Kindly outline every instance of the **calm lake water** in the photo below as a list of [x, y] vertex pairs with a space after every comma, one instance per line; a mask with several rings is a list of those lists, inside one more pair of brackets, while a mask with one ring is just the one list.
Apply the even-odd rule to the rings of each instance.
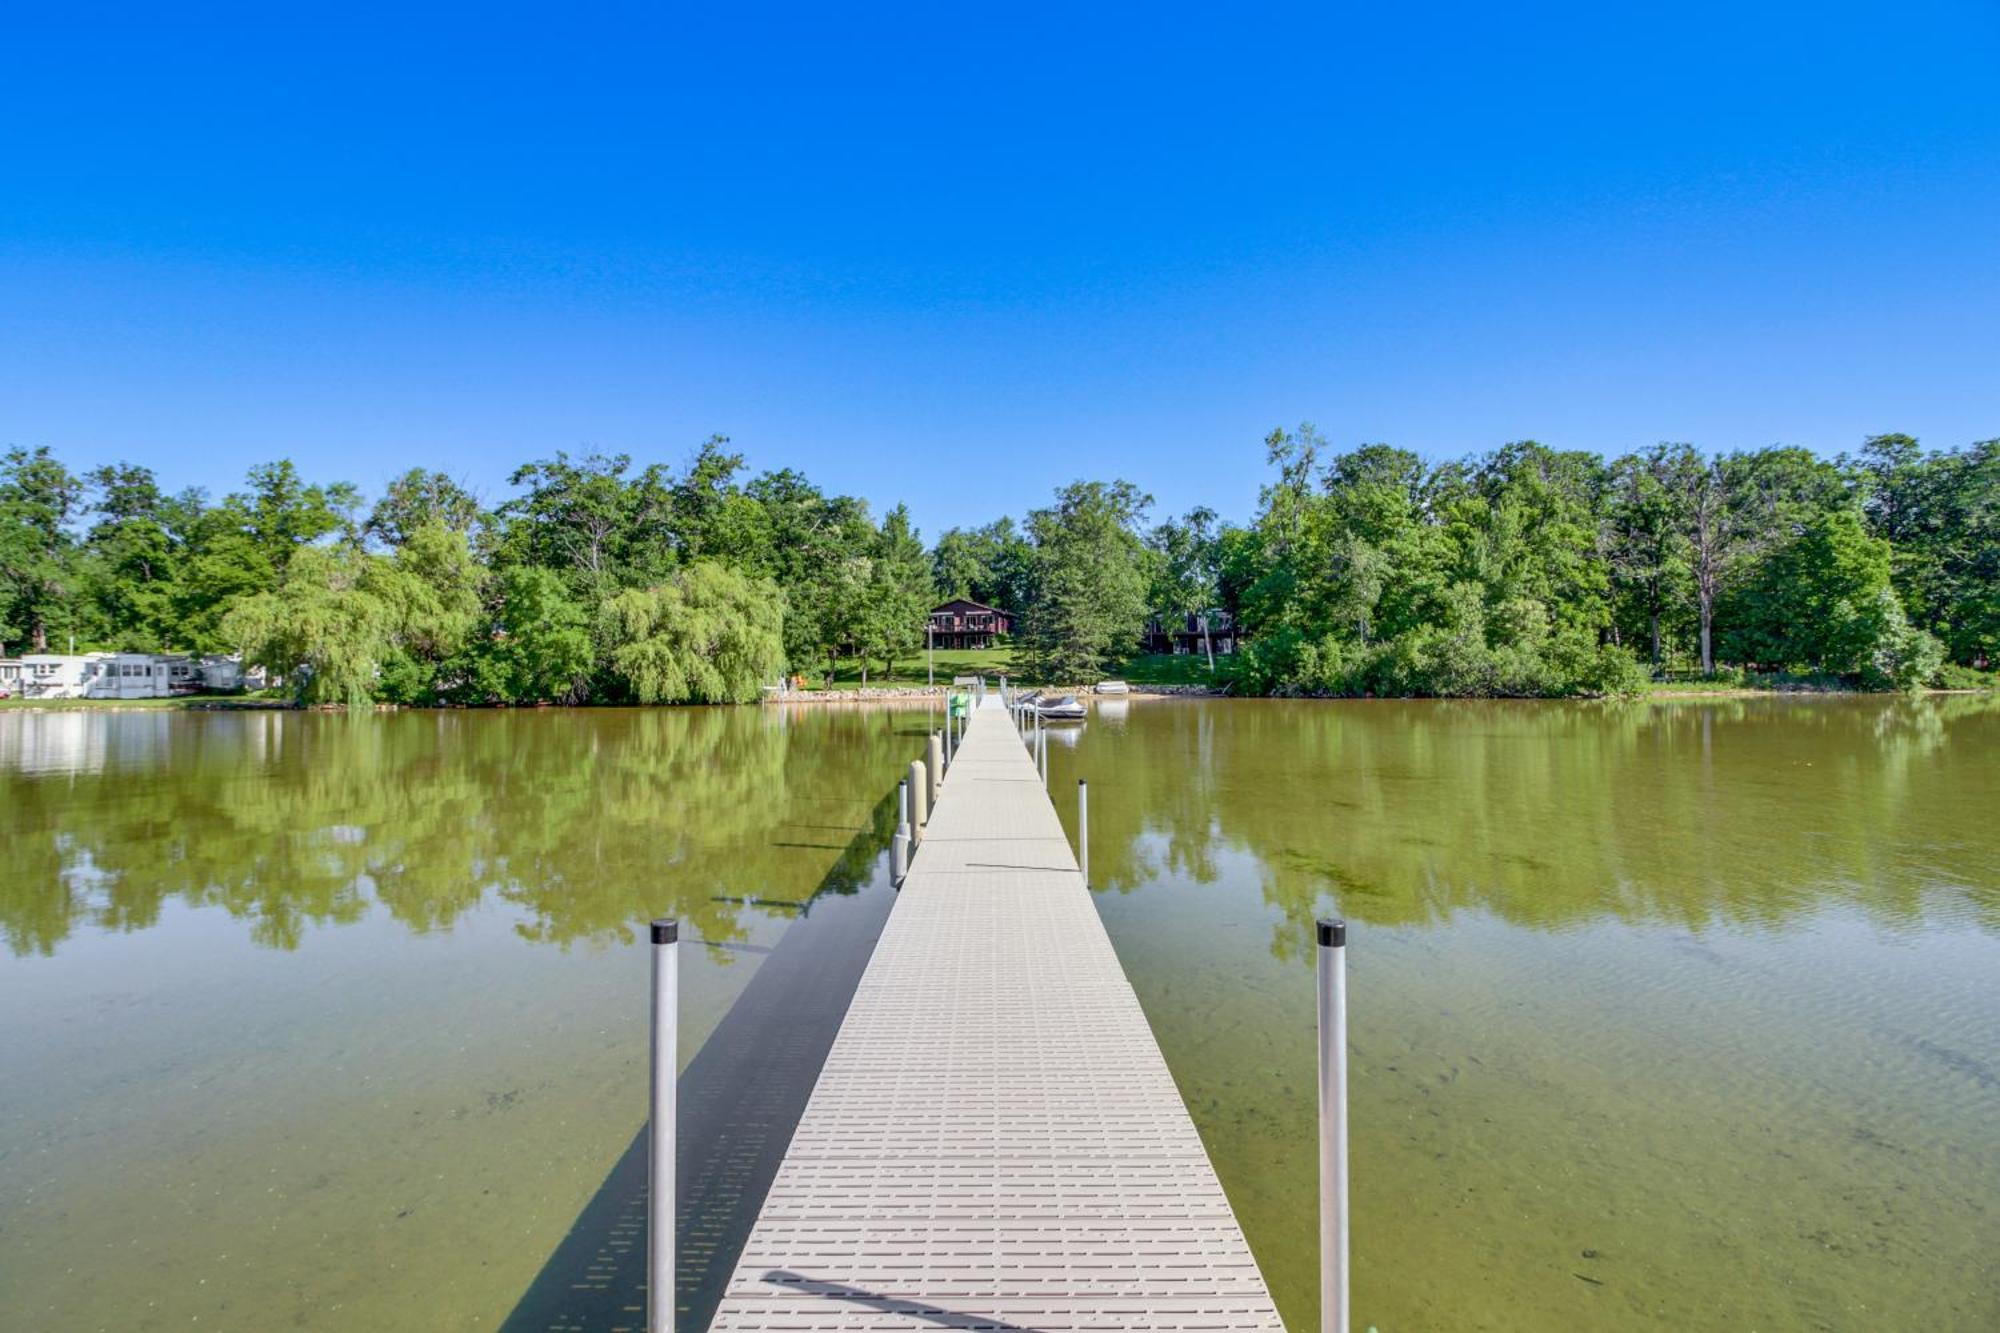
[[[1102, 912], [1289, 1323], [1314, 1327], [1312, 917], [1334, 909], [1349, 917], [1357, 1329], [1996, 1329], [2000, 1304], [2000, 709], [1981, 699], [1819, 699], [1600, 705], [1132, 700], [1056, 736], [1051, 777], [1066, 821], [1079, 775], [1092, 781], [1092, 868]], [[385, 715], [0, 713], [0, 1324], [8, 1328], [534, 1328], [630, 1324], [631, 1152], [644, 1117], [645, 919], [678, 913], [705, 947], [684, 949], [683, 1093], [695, 1135], [733, 1135], [730, 1162], [772, 1161], [890, 895], [881, 877], [889, 798], [927, 723], [916, 711], [824, 708]], [[686, 1233], [724, 1253], [749, 1168], [697, 1186], [714, 1204]]]

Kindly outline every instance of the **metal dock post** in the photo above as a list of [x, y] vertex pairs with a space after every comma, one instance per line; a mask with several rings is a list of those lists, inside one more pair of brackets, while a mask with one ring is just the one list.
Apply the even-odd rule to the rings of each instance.
[[1085, 886], [1089, 887], [1088, 792], [1086, 780], [1078, 779], [1078, 855], [1080, 871]]
[[1316, 923], [1318, 1000], [1319, 1132], [1319, 1203], [1322, 1333], [1349, 1333], [1349, 1263], [1346, 1016], [1345, 1011], [1345, 921], [1322, 919]]
[[648, 1148], [647, 1333], [673, 1333], [676, 1298], [674, 1232], [676, 1204], [675, 1164], [677, 1095], [678, 921], [662, 919], [651, 922], [651, 1082]]

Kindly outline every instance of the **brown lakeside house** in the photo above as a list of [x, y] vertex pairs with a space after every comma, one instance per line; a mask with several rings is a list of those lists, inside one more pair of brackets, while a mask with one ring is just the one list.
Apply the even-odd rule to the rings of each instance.
[[1011, 634], [1012, 618], [1008, 613], [964, 598], [956, 598], [931, 610], [929, 617], [930, 644], [941, 649], [987, 649], [993, 646], [997, 636]]
[[1235, 650], [1237, 638], [1233, 617], [1227, 610], [1216, 609], [1203, 613], [1190, 613], [1176, 621], [1165, 621], [1157, 615], [1149, 619], [1142, 637], [1141, 646], [1146, 653], [1203, 655], [1211, 645], [1217, 656], [1232, 654]]

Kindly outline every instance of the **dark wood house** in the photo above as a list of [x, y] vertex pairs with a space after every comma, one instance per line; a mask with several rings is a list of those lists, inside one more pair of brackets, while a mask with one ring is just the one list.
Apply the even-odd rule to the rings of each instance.
[[933, 647], [951, 649], [984, 649], [992, 647], [997, 636], [1011, 633], [1011, 617], [1006, 612], [963, 598], [957, 598], [936, 607], [929, 614], [929, 642]]
[[[1148, 653], [1205, 654], [1203, 615], [1196, 613], [1185, 616], [1181, 621], [1165, 624], [1156, 616], [1148, 621], [1142, 640], [1143, 649]], [[1206, 613], [1207, 642], [1218, 656], [1232, 653], [1235, 649], [1236, 635], [1232, 616], [1225, 610], [1215, 609]]]

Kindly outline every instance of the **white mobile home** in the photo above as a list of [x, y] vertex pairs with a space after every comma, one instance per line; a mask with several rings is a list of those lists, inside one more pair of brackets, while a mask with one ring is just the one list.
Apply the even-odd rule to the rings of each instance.
[[27, 654], [22, 657], [22, 695], [26, 698], [52, 699], [85, 697], [91, 687], [99, 682], [101, 667], [108, 654]]
[[168, 692], [172, 694], [188, 694], [196, 692], [202, 687], [198, 664], [186, 655], [164, 654], [157, 657], [156, 661], [165, 667]]
[[[107, 654], [98, 675], [85, 684], [85, 697], [113, 699], [165, 698], [172, 693], [172, 659], [157, 655], [142, 653]], [[190, 679], [184, 659], [178, 659], [182, 667], [184, 683]]]
[[[197, 661], [186, 655], [138, 653], [94, 653], [81, 655], [33, 654], [0, 666], [18, 666], [20, 679], [15, 692], [26, 698], [147, 699], [212, 690], [233, 690], [243, 687], [244, 677], [240, 659], [213, 656]], [[0, 672], [0, 690], [7, 687], [6, 675]]]
[[201, 688], [216, 692], [227, 692], [242, 689], [245, 685], [245, 675], [241, 657], [210, 655], [202, 657], [197, 669], [197, 682]]

